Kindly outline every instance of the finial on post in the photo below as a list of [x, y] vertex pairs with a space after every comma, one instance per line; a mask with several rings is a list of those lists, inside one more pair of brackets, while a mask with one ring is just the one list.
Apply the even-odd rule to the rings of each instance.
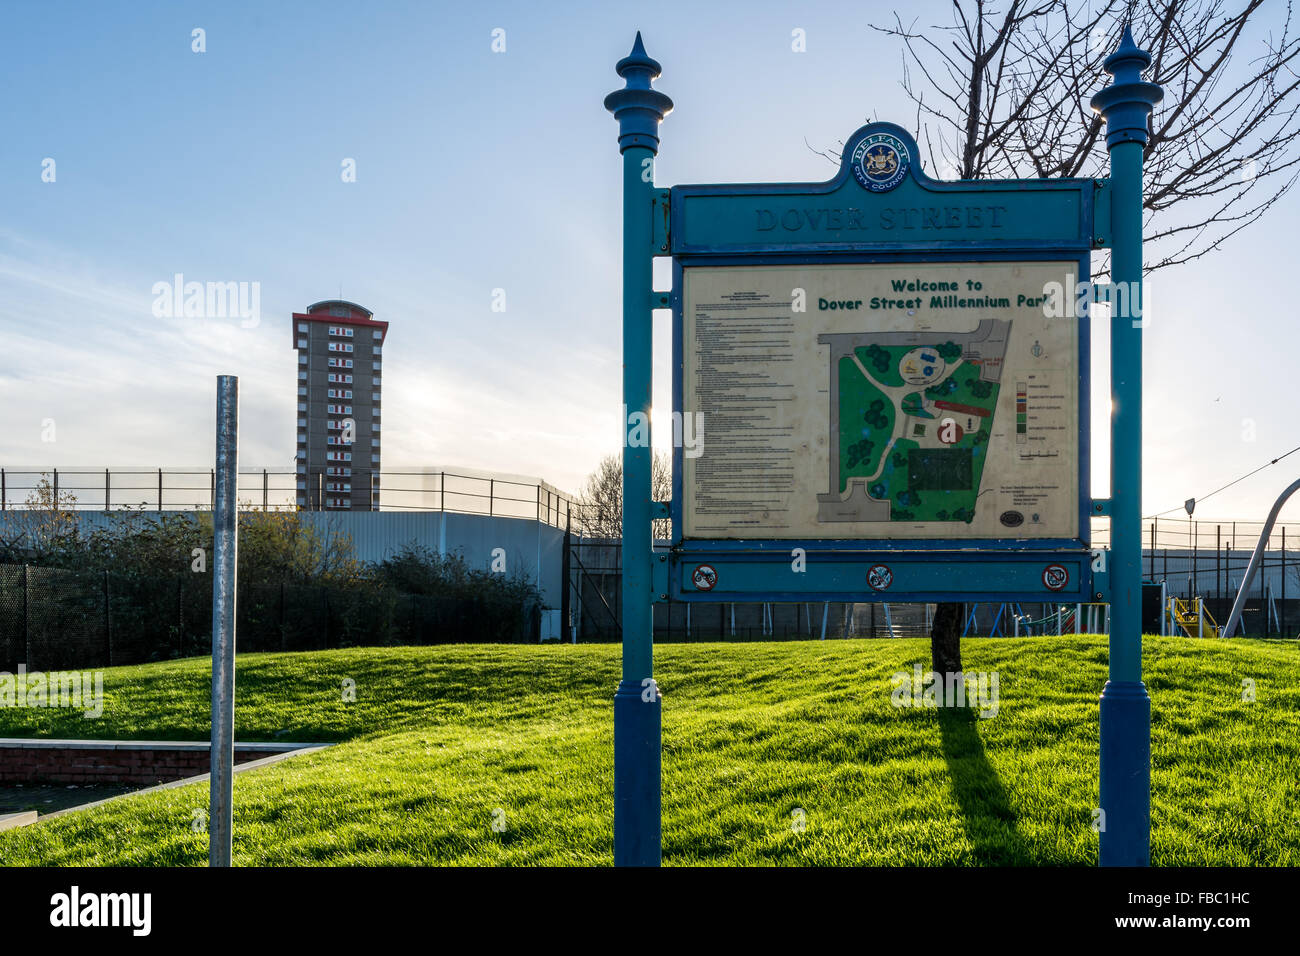
[[652, 81], [661, 74], [661, 65], [646, 53], [639, 30], [630, 53], [616, 64], [616, 72], [627, 81], [625, 88], [609, 94], [604, 101], [605, 108], [611, 112], [620, 125], [619, 144], [621, 153], [632, 147], [644, 147], [656, 154], [659, 145], [658, 125], [673, 107], [672, 100], [666, 95], [652, 88]]
[[1157, 84], [1141, 80], [1142, 73], [1151, 65], [1151, 55], [1136, 45], [1130, 27], [1126, 25], [1118, 48], [1104, 62], [1104, 69], [1113, 76], [1111, 84], [1093, 96], [1090, 102], [1091, 108], [1102, 115], [1107, 125], [1107, 145], [1110, 149], [1123, 142], [1138, 142], [1144, 146], [1149, 142], [1148, 121], [1154, 106], [1163, 99], [1163, 89]]

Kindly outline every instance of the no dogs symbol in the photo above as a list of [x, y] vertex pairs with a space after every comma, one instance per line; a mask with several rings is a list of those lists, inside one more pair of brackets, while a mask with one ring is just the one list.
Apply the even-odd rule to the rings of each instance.
[[1063, 566], [1058, 564], [1047, 565], [1042, 574], [1043, 585], [1052, 591], [1060, 591], [1065, 588], [1069, 580], [1068, 570]]
[[870, 587], [879, 591], [888, 589], [892, 585], [893, 577], [892, 571], [888, 566], [882, 565], [875, 565], [868, 570], [867, 577], [867, 581]]
[[692, 582], [696, 589], [703, 591], [711, 591], [717, 582], [717, 571], [711, 566], [706, 564], [696, 567], [692, 573]]

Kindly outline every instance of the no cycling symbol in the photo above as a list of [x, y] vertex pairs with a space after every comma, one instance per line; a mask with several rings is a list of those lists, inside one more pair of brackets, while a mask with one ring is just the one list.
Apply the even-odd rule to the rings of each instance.
[[1043, 585], [1052, 591], [1060, 591], [1065, 588], [1069, 580], [1068, 570], [1064, 566], [1057, 564], [1047, 565], [1042, 574]]
[[711, 591], [717, 582], [717, 571], [710, 565], [705, 564], [696, 567], [692, 573], [692, 583], [699, 591]]
[[867, 581], [870, 587], [879, 591], [888, 589], [892, 585], [893, 579], [893, 575], [891, 569], [887, 566], [882, 564], [873, 566], [868, 570], [867, 577]]

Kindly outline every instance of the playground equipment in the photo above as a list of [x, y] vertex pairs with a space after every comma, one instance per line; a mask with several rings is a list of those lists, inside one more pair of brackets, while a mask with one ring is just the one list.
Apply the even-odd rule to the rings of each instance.
[[1274, 504], [1262, 530], [1260, 539], [1252, 555], [1226, 624], [1223, 629], [1222, 636], [1231, 637], [1239, 625], [1247, 594], [1254, 576], [1258, 569], [1266, 546], [1282, 506], [1296, 490], [1300, 490], [1300, 479], [1290, 485], [1283, 491]]
[[[1009, 603], [1003, 602], [999, 606], [990, 629], [988, 636], [998, 636], [1002, 625], [1003, 617], [1009, 606], [1014, 609], [1012, 616], [1023, 615], [1023, 611], [1019, 603]], [[977, 617], [979, 606], [978, 602], [970, 605], [963, 629], [962, 637], [968, 636], [973, 628], [977, 628]]]
[[1168, 629], [1172, 632], [1175, 625], [1190, 637], [1216, 637], [1221, 635], [1219, 629], [1213, 618], [1205, 607], [1203, 598], [1198, 596], [1190, 599], [1183, 599], [1176, 597], [1169, 597], [1165, 609], [1166, 620], [1172, 626]]
[[1110, 621], [1109, 604], [1094, 602], [1069, 605], [1058, 605], [1038, 620], [1022, 613], [1013, 616], [1016, 637], [1022, 634], [1026, 636], [1042, 635], [1061, 636], [1068, 634], [1097, 633], [1109, 633]]
[[[1109, 605], [1102, 602], [1079, 603], [1058, 605], [1037, 619], [1026, 613], [1020, 603], [1004, 602], [999, 605], [987, 636], [1008, 636], [1007, 632], [1002, 630], [1004, 618], [1011, 624], [1013, 636], [1058, 635], [1090, 633], [1109, 633], [1110, 625]], [[969, 607], [962, 636], [970, 636], [976, 627], [979, 604], [974, 604]]]
[[1109, 634], [1111, 618], [1110, 613], [1110, 605], [1106, 603], [1093, 602], [1076, 605], [1075, 616], [1076, 625], [1075, 632], [1091, 634]]

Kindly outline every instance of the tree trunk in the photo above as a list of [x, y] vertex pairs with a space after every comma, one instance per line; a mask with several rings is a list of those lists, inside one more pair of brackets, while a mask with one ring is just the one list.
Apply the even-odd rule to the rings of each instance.
[[962, 667], [960, 641], [962, 626], [963, 605], [959, 603], [937, 603], [931, 631], [932, 653], [932, 670], [941, 675], [962, 672]]

